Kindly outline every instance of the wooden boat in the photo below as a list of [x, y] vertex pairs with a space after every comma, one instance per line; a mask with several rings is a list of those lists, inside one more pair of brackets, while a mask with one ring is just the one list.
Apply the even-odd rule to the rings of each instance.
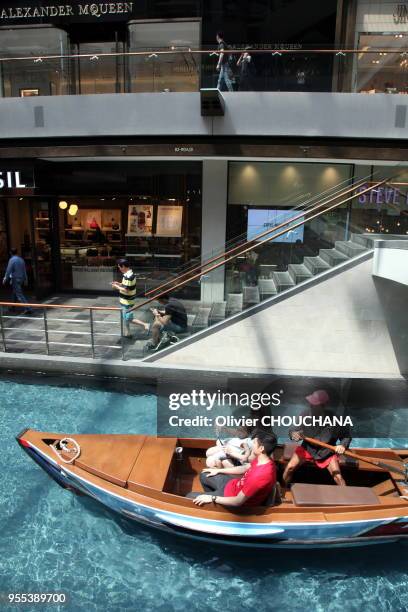
[[[408, 538], [408, 483], [405, 475], [408, 458], [408, 450], [376, 449], [353, 449], [354, 453], [385, 463], [389, 469], [369, 464], [362, 460], [345, 460], [341, 469], [349, 486], [340, 488], [332, 484], [326, 470], [320, 470], [311, 465], [298, 470], [294, 484], [281, 500], [276, 500], [274, 505], [234, 510], [212, 504], [198, 507], [186, 496], [189, 492], [201, 490], [199, 475], [205, 464], [205, 452], [215, 441], [199, 439], [158, 438], [140, 435], [75, 435], [67, 438], [66, 434], [47, 433], [26, 429], [16, 437], [20, 446], [62, 487], [93, 498], [105, 506], [127, 518], [169, 532], [202, 540], [253, 547], [282, 548], [358, 546], [399, 541]], [[276, 448], [275, 457], [280, 475], [294, 448], [292, 443]]]

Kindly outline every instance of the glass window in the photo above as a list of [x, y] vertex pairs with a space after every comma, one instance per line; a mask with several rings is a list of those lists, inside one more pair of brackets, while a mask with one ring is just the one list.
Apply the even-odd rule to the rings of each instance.
[[[360, 34], [358, 48], [366, 53], [359, 53], [357, 61], [357, 91], [367, 93], [408, 93], [408, 57], [401, 54], [408, 49], [408, 31], [399, 33], [387, 34], [378, 33], [374, 34]], [[397, 53], [390, 52], [397, 51]]]
[[[186, 264], [200, 257], [201, 251], [201, 163], [142, 162], [116, 165], [117, 172], [113, 175], [107, 169], [105, 164], [88, 164], [85, 170], [83, 165], [72, 171], [58, 163], [58, 171], [52, 179], [48, 179], [48, 188], [66, 188], [65, 194], [58, 197], [55, 205], [58, 210], [62, 289], [109, 291], [118, 258], [126, 257], [130, 260], [138, 278], [138, 293], [142, 293], [177, 275]], [[194, 298], [199, 297], [199, 281], [183, 290], [182, 295]], [[83, 194], [96, 191], [93, 185], [97, 184], [99, 193], [106, 187], [105, 195], [67, 195], [67, 191], [71, 193], [78, 193], [79, 183]], [[124, 183], [131, 187], [130, 193], [119, 193]]]
[[333, 249], [337, 241], [348, 240], [350, 211], [348, 203], [302, 224], [304, 211], [325, 199], [334, 202], [337, 194], [351, 185], [352, 169], [351, 164], [340, 164], [281, 162], [230, 162], [229, 167], [229, 196], [227, 212], [227, 240], [230, 247], [294, 219], [293, 224], [300, 225], [249, 253], [238, 258], [226, 267], [226, 293], [241, 293], [244, 287], [258, 286], [267, 292], [269, 280], [276, 279], [273, 272], [285, 273], [278, 277], [283, 286], [294, 284], [290, 277], [294, 266], [304, 263], [306, 257], [316, 257], [321, 249]]
[[30, 57], [34, 59], [2, 62], [0, 67], [1, 71], [1, 95], [7, 97], [21, 97], [41, 95], [60, 95], [69, 93], [69, 63], [67, 58], [61, 58], [49, 60], [42, 60], [40, 56], [49, 55], [66, 55], [68, 51], [68, 40], [66, 32], [57, 28], [45, 26], [41, 27], [19, 27], [11, 29], [0, 28], [0, 54], [4, 57]]
[[[133, 56], [129, 58], [129, 78], [132, 92], [154, 92], [173, 91], [178, 92], [199, 91], [199, 61], [188, 50], [200, 48], [200, 21], [187, 21], [151, 22], [136, 22], [129, 24], [129, 51], [133, 52], [151, 50], [152, 56]], [[172, 51], [176, 52], [158, 56], [153, 54], [154, 50]]]

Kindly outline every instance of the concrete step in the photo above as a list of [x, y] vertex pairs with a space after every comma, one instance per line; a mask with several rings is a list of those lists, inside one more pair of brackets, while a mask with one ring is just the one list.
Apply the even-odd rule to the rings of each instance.
[[358, 244], [368, 249], [372, 249], [373, 247], [373, 239], [366, 235], [351, 233], [350, 236], [350, 240], [354, 243]]
[[243, 293], [229, 293], [227, 297], [226, 312], [227, 316], [241, 312], [243, 308]]
[[334, 248], [332, 249], [319, 249], [319, 256], [325, 261], [332, 267], [340, 264], [348, 260], [348, 256]]
[[278, 293], [282, 292], [295, 286], [295, 283], [289, 272], [273, 272], [273, 279]]
[[301, 264], [288, 264], [288, 271], [294, 282], [298, 284], [312, 278], [313, 274], [309, 268], [303, 263]]
[[211, 309], [210, 307], [200, 307], [197, 312], [192, 324], [192, 333], [199, 331], [208, 327], [209, 323], [209, 317]]
[[214, 302], [211, 306], [209, 317], [209, 325], [213, 325], [225, 319], [226, 313], [226, 300], [221, 302]]
[[277, 289], [274, 280], [271, 278], [258, 278], [258, 286], [260, 295], [260, 299], [262, 300], [277, 294]]
[[328, 270], [331, 266], [323, 259], [319, 256], [312, 257], [304, 257], [304, 263], [306, 266], [311, 271], [314, 276]]
[[250, 305], [258, 304], [260, 301], [260, 294], [258, 286], [246, 286], [244, 287], [243, 288], [243, 302], [245, 306]]
[[335, 241], [335, 249], [345, 254], [348, 258], [354, 257], [366, 251], [367, 247], [357, 243], [350, 240], [348, 241]]

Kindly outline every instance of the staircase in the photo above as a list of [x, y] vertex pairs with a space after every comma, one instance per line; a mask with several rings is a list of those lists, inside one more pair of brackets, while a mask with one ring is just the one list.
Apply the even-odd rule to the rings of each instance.
[[[336, 241], [332, 249], [322, 248], [316, 256], [305, 256], [301, 263], [289, 263], [287, 271], [275, 271], [273, 265], [259, 265], [259, 275], [256, 286], [243, 286], [242, 292], [228, 293], [225, 301], [208, 303], [192, 302], [183, 301], [187, 309], [189, 327], [187, 333], [180, 335], [181, 340], [197, 332], [219, 323], [267, 299], [283, 293], [349, 261], [373, 249], [373, 239], [367, 236], [351, 234], [348, 241]], [[133, 347], [129, 347], [128, 358], [138, 358], [150, 355], [144, 348], [146, 340], [137, 340]]]

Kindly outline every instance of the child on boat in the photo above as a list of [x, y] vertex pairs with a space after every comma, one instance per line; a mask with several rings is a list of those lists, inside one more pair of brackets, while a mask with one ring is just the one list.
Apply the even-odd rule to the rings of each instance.
[[236, 437], [223, 440], [217, 439], [215, 446], [209, 448], [206, 452], [206, 466], [210, 468], [215, 468], [232, 467], [238, 465], [242, 465], [249, 462], [252, 453], [253, 441], [251, 437], [241, 438]]

